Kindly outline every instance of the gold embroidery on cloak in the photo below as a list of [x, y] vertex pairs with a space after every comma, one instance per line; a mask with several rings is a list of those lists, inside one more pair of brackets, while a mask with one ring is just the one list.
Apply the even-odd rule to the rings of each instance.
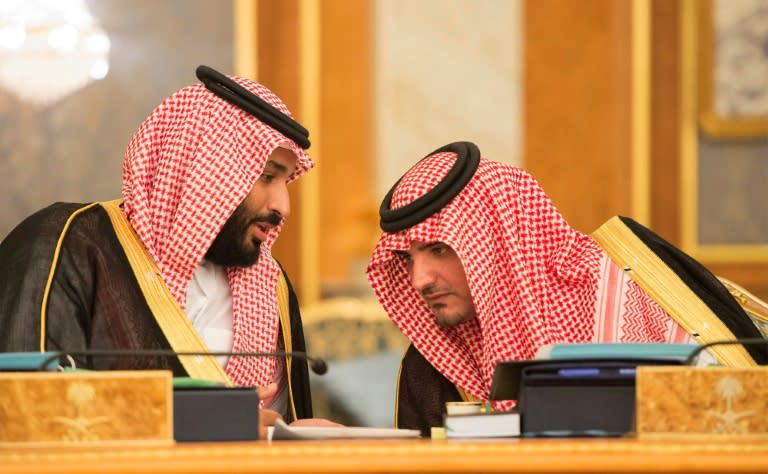
[[[591, 235], [614, 262], [618, 265], [683, 328], [700, 344], [723, 340], [735, 339], [734, 335], [708, 306], [653, 252], [618, 217], [612, 217]], [[758, 365], [742, 346], [732, 345], [711, 346], [708, 350], [724, 365], [731, 367], [748, 367]]]
[[[278, 313], [281, 325], [285, 351], [292, 352], [292, 343], [291, 326], [289, 304], [289, 294], [286, 279], [281, 270], [277, 283], [276, 289]], [[292, 386], [291, 369], [292, 358], [288, 355], [285, 360], [291, 413], [294, 420], [298, 419], [295, 406]]]
[[[109, 216], [121, 245], [124, 250], [142, 292], [154, 317], [173, 350], [177, 352], [211, 352], [208, 348], [170, 292], [154, 262], [120, 208], [121, 199], [100, 203]], [[179, 360], [190, 377], [219, 382], [229, 386], [233, 384], [214, 356], [180, 356]]]
[[396, 384], [395, 402], [394, 425], [395, 428], [399, 428], [398, 424], [399, 410], [399, 399], [400, 385], [402, 373], [403, 361], [407, 352], [408, 348], [407, 347], [401, 358], [400, 366], [399, 366], [397, 375]]
[[43, 297], [41, 306], [40, 333], [40, 351], [45, 353], [45, 341], [48, 298], [58, 263], [61, 247], [71, 224], [78, 215], [97, 205], [99, 203], [92, 203], [81, 208], [72, 213], [67, 220], [64, 225], [56, 245], [48, 277], [43, 293]]

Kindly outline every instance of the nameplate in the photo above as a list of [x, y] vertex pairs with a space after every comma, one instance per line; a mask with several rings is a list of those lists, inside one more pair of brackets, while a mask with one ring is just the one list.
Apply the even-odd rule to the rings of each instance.
[[644, 367], [637, 368], [636, 381], [636, 433], [641, 437], [689, 436], [698, 437], [733, 437], [768, 438], [768, 368], [734, 368], [714, 367], [704, 368], [682, 367]]
[[124, 444], [173, 444], [172, 413], [172, 377], [170, 371], [95, 371], [66, 373], [54, 372], [0, 372], [0, 446], [40, 445], [53, 446]]

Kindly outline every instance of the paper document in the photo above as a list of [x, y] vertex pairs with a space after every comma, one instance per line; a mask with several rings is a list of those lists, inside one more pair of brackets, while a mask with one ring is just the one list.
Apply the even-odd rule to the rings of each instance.
[[271, 440], [303, 440], [334, 439], [373, 439], [396, 438], [417, 438], [421, 435], [419, 430], [413, 430], [389, 428], [351, 427], [307, 427], [299, 426], [293, 427], [288, 425], [282, 420], [278, 419], [275, 423], [274, 427], [270, 427], [268, 437]]

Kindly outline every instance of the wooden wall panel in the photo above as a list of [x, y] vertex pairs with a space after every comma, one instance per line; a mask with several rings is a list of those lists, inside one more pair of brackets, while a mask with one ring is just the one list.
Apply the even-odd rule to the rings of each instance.
[[321, 1], [321, 36], [322, 46], [320, 132], [322, 136], [320, 188], [320, 229], [321, 248], [319, 259], [321, 286], [330, 289], [354, 280], [365, 280], [364, 276], [350, 269], [350, 265], [368, 257], [374, 243], [371, 236], [378, 229], [377, 208], [372, 196], [372, 169], [374, 161], [371, 139], [372, 135], [371, 64], [373, 53], [370, 13], [372, 2], [357, 0]]
[[651, 94], [651, 227], [660, 235], [679, 247], [681, 240], [679, 224], [681, 204], [678, 190], [680, 185], [680, 95], [679, 82], [680, 49], [679, 6], [677, 1], [661, 0], [652, 0]]
[[523, 107], [524, 165], [539, 181], [572, 226], [589, 233], [614, 214], [628, 214], [631, 209], [630, 170], [631, 148], [631, 2], [607, 0], [527, 0], [524, 5], [524, 51], [523, 55], [524, 89]]
[[[317, 168], [311, 172], [319, 177], [319, 184], [308, 199], [317, 200], [319, 211], [319, 229], [302, 229], [301, 193], [310, 192], [301, 179], [291, 187], [292, 214], [274, 248], [274, 254], [286, 269], [301, 297], [302, 265], [302, 239], [315, 239], [318, 243], [318, 276], [321, 286], [336, 288], [349, 281], [365, 277], [350, 272], [351, 263], [366, 259], [373, 246], [373, 235], [377, 227], [376, 208], [370, 193], [373, 163], [371, 141], [371, 62], [372, 53], [370, 19], [371, 1], [337, 0], [333, 2], [319, 2], [319, 59], [319, 127], [310, 130], [310, 139], [315, 143], [309, 150], [310, 155], [316, 157]], [[301, 122], [301, 105], [300, 4], [298, 0], [258, 0], [258, 71], [259, 80], [280, 96]]]
[[[300, 64], [299, 60], [298, 7], [298, 0], [259, 0], [257, 9], [258, 29], [258, 81], [269, 88], [280, 97], [292, 112], [297, 120], [301, 122], [299, 114], [301, 109], [299, 84]], [[301, 210], [300, 201], [301, 179], [290, 186], [291, 214], [273, 248], [273, 254], [282, 264], [294, 285], [300, 292], [300, 266]], [[310, 129], [310, 139], [318, 132]]]

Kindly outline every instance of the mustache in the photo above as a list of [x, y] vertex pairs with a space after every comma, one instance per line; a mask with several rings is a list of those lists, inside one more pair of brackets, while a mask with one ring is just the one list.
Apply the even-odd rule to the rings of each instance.
[[260, 222], [265, 222], [274, 226], [279, 225], [282, 221], [282, 217], [279, 213], [275, 212], [269, 212], [271, 213], [257, 215], [247, 222], [248, 227], [252, 224]]
[[450, 293], [452, 289], [448, 287], [428, 286], [420, 291], [421, 297], [426, 298], [435, 293]]

